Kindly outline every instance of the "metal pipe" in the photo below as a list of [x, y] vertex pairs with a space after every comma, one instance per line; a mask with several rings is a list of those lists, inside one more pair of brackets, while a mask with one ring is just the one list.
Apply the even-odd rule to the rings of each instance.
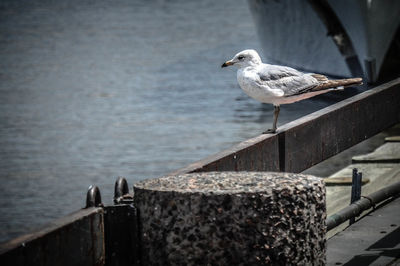
[[328, 231], [339, 225], [349, 219], [356, 216], [360, 215], [364, 211], [389, 198], [395, 196], [400, 193], [400, 181], [377, 191], [367, 196], [362, 196], [362, 198], [347, 207], [332, 215], [327, 218], [326, 222]]

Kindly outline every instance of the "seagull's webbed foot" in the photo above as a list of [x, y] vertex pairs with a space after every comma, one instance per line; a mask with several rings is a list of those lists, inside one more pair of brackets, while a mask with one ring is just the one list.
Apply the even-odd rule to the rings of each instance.
[[269, 129], [267, 130], [261, 133], [264, 134], [272, 134], [276, 133], [276, 129]]

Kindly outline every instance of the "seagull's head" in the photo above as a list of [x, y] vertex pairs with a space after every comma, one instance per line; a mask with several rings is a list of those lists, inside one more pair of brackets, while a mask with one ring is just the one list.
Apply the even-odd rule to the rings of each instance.
[[225, 62], [221, 67], [226, 67], [232, 65], [234, 65], [240, 68], [251, 66], [255, 66], [261, 64], [262, 62], [260, 57], [257, 52], [257, 51], [250, 49], [246, 50], [244, 50], [236, 54], [232, 59]]

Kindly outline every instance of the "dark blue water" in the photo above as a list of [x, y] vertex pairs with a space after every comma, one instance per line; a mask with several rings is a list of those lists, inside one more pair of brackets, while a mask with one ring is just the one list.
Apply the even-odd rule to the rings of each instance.
[[[47, 222], [83, 207], [87, 188], [91, 183], [100, 186], [104, 203], [111, 203], [114, 182], [117, 176], [126, 176], [130, 186], [137, 180], [160, 176], [254, 136], [271, 126], [272, 106], [259, 104], [246, 96], [237, 86], [235, 69], [221, 69], [220, 65], [239, 51], [248, 48], [261, 49], [246, 2], [229, 0], [217, 1], [134, 1], [130, 0], [106, 1], [43, 1], [2, 0], [0, 7], [0, 242], [41, 226]], [[282, 124], [328, 105], [328, 101], [316, 99], [282, 107], [279, 123]]]

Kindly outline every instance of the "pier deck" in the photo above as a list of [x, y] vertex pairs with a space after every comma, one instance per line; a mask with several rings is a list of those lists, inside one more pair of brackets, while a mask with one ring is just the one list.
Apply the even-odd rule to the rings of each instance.
[[384, 206], [372, 212], [360, 220], [343, 231], [330, 238], [327, 243], [327, 265], [399, 265], [400, 261], [400, 198], [397, 198]]
[[[327, 254], [327, 265], [398, 265], [400, 257], [400, 197], [383, 204], [375, 210], [371, 209], [365, 212], [362, 217], [355, 223], [348, 227], [348, 221], [329, 231], [327, 235], [328, 239]], [[327, 210], [328, 216], [338, 212], [341, 209], [349, 205], [351, 193], [351, 184], [344, 185], [339, 182], [335, 185], [335, 180], [351, 180], [352, 170], [356, 168], [363, 173], [363, 179], [366, 181], [362, 187], [362, 195], [366, 196], [384, 187], [394, 184], [400, 180], [400, 139], [398, 136], [400, 125], [398, 124], [390, 130], [388, 136], [382, 133], [374, 137], [384, 143], [372, 152], [366, 154], [352, 156], [352, 164], [324, 179], [327, 184]]]
[[[329, 216], [337, 212], [350, 204], [351, 199], [351, 182], [353, 169], [356, 168], [363, 174], [363, 183], [361, 191], [361, 196], [366, 196], [376, 191], [400, 181], [400, 142], [397, 136], [400, 136], [400, 123], [385, 132], [374, 136], [372, 141], [383, 143], [372, 152], [361, 154], [357, 151], [353, 152], [352, 160], [351, 164], [325, 178], [327, 194], [327, 215]], [[344, 223], [328, 232], [327, 237], [329, 238], [347, 227], [348, 223]], [[349, 180], [350, 183], [342, 183], [342, 180]], [[337, 161], [341, 159], [331, 158]], [[347, 158], [348, 154], [343, 156]]]

